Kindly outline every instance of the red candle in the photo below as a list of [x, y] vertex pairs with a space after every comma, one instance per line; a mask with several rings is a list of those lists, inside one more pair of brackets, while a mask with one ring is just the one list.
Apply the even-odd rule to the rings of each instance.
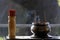
[[8, 15], [11, 16], [16, 16], [15, 12], [16, 14], [16, 10], [12, 9], [10, 10], [9, 11]]

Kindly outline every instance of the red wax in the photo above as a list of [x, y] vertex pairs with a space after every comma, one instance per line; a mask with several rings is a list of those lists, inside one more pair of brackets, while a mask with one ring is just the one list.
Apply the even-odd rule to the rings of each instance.
[[16, 16], [16, 10], [12, 9], [10, 9], [8, 15], [11, 16]]

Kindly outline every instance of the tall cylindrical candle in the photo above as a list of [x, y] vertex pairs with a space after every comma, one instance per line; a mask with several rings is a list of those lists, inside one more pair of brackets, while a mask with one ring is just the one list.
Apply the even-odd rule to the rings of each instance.
[[8, 35], [10, 39], [15, 39], [16, 31], [16, 13], [14, 12], [17, 12], [13, 9], [11, 9], [10, 11], [9, 9], [8, 18]]

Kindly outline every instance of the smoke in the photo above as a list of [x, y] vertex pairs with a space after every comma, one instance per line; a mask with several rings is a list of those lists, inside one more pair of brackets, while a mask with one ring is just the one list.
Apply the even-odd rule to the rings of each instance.
[[57, 15], [57, 9], [58, 5], [57, 7], [57, 1], [55, 0], [14, 0], [12, 1], [22, 6], [28, 10], [36, 10], [37, 14], [41, 16], [40, 17], [43, 21], [44, 17], [44, 12], [45, 12], [47, 19], [46, 17], [47, 21], [48, 21], [52, 23], [55, 23], [55, 18]]

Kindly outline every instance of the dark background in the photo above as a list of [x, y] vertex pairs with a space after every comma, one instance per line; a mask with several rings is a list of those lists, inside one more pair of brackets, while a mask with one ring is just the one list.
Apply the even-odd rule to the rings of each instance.
[[50, 22], [52, 24], [59, 24], [60, 22], [60, 15], [59, 17], [60, 13], [60, 10], [59, 12], [60, 8], [58, 5], [57, 0], [0, 0], [0, 23], [3, 24], [7, 24], [8, 22], [8, 17], [7, 13], [8, 15], [8, 10], [11, 9], [15, 9], [16, 11], [16, 23], [19, 24], [27, 24], [25, 23], [30, 24], [32, 23], [34, 19], [34, 15], [35, 13], [39, 15], [41, 17], [39, 18], [43, 20], [44, 18], [44, 12], [46, 16], [46, 20]]

